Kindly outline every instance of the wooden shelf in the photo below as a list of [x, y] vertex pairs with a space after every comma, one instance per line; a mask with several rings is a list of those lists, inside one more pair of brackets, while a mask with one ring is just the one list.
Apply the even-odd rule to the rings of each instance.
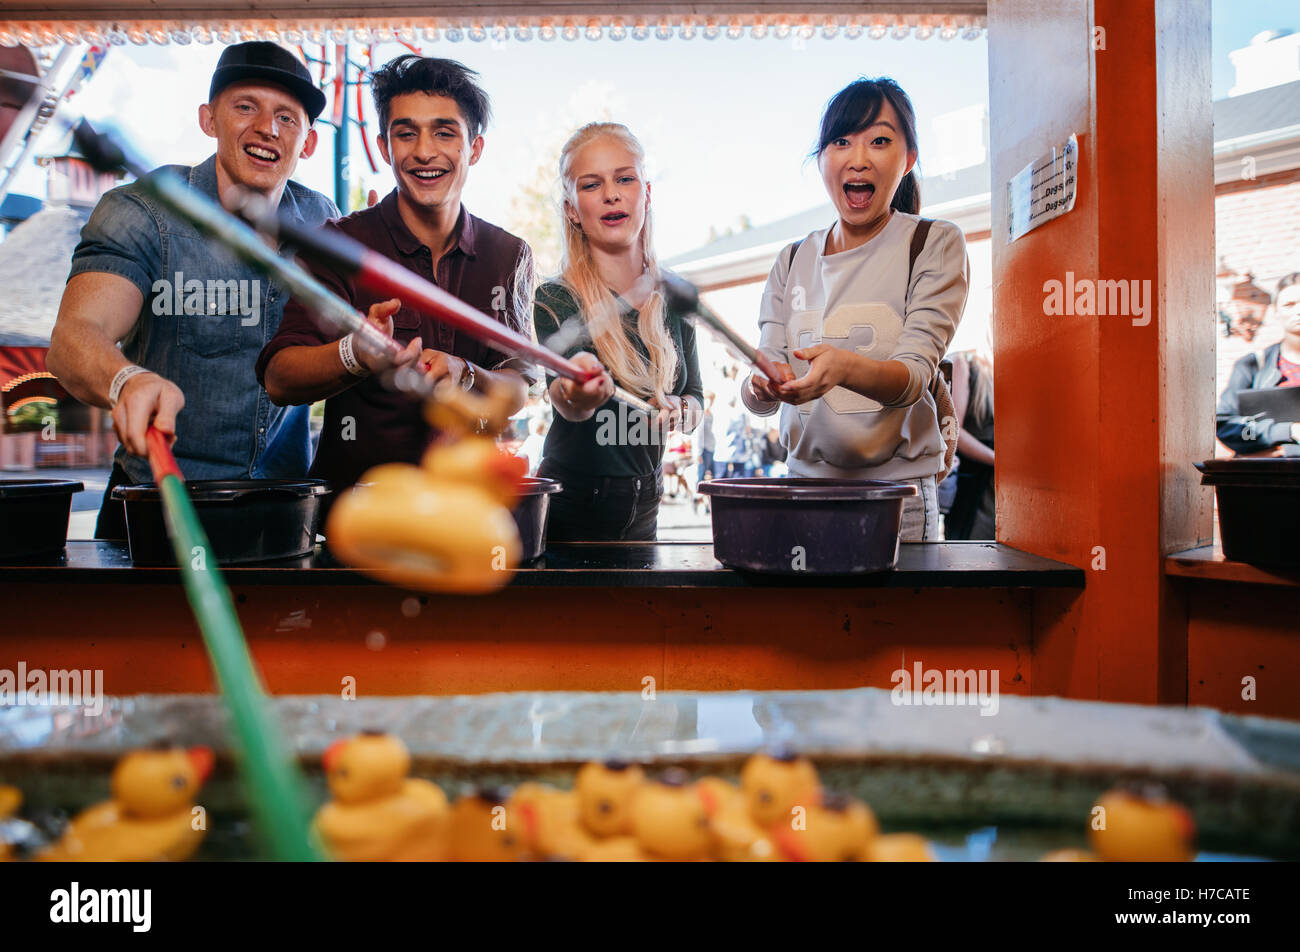
[[1289, 587], [1300, 587], [1300, 568], [1280, 568], [1262, 567], [1225, 559], [1220, 547], [1216, 544], [1173, 553], [1166, 557], [1165, 566], [1167, 575], [1195, 579]]

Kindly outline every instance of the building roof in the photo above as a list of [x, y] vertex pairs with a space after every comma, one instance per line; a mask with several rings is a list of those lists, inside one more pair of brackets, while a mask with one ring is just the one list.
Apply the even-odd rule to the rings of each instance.
[[[776, 221], [724, 236], [686, 253], [675, 256], [662, 262], [668, 268], [682, 263], [714, 258], [774, 243], [782, 244], [834, 223], [837, 215], [830, 201]], [[947, 174], [922, 178], [920, 188], [924, 212], [957, 202], [983, 197], [986, 205], [991, 182], [991, 168], [986, 158], [986, 162]]]
[[1293, 82], [1219, 100], [1213, 104], [1214, 129], [1215, 142], [1219, 143], [1272, 130], [1300, 126], [1300, 79]]
[[[1213, 105], [1214, 135], [1216, 146], [1231, 140], [1260, 135], [1275, 130], [1300, 129], [1300, 80], [1217, 101]], [[766, 249], [770, 244], [778, 247], [835, 221], [833, 206], [828, 202], [783, 219], [720, 238], [663, 262], [666, 266], [673, 267], [715, 260], [722, 256], [735, 257], [750, 249]], [[991, 171], [987, 160], [982, 164], [958, 170], [950, 175], [923, 178], [921, 188], [923, 211], [952, 219], [958, 216], [945, 213], [957, 205], [973, 202], [982, 196], [987, 197], [991, 187]], [[1272, 171], [1277, 163], [1260, 153], [1260, 174]], [[1235, 177], [1239, 171], [1233, 158], [1229, 164]], [[1281, 164], [1291, 167], [1290, 159], [1284, 159]], [[1299, 134], [1287, 138], [1293, 143]]]
[[80, 237], [80, 229], [89, 218], [90, 210], [64, 206], [52, 206], [43, 209], [12, 230], [0, 246], [0, 338], [0, 346], [48, 346], [70, 265], [72, 253]]
[[9, 221], [23, 221], [35, 214], [42, 208], [43, 202], [36, 197], [17, 193], [9, 193], [0, 203], [0, 220]]

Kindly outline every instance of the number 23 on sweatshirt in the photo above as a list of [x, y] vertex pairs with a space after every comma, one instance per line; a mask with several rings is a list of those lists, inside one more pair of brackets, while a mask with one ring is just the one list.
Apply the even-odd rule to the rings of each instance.
[[793, 357], [793, 351], [823, 343], [878, 360], [899, 360], [909, 369], [909, 382], [899, 398], [886, 405], [839, 386], [820, 398], [798, 406], [758, 401], [744, 385], [741, 395], [751, 411], [768, 416], [779, 407], [782, 442], [788, 448], [790, 473], [795, 476], [904, 479], [934, 475], [943, 468], [944, 442], [929, 384], [959, 325], [968, 293], [969, 273], [964, 237], [957, 224], [936, 219], [908, 280], [910, 242], [919, 217], [896, 211], [880, 233], [860, 247], [832, 255], [823, 254], [830, 227], [814, 232], [799, 244], [792, 260], [789, 245], [779, 254], [769, 276], [761, 304], [759, 349], [770, 358], [790, 364], [797, 378], [807, 373], [809, 364]]

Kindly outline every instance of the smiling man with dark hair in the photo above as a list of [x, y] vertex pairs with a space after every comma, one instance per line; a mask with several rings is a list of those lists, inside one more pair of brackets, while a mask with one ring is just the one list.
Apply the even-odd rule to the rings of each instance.
[[[151, 424], [175, 438], [174, 452], [185, 475], [192, 480], [303, 476], [311, 460], [307, 412], [274, 406], [253, 375], [256, 356], [277, 330], [287, 295], [282, 288], [172, 214], [139, 182], [106, 192], [83, 229], [53, 332], [46, 364], [75, 397], [94, 406], [109, 407], [120, 442], [96, 532], [99, 538], [125, 538], [123, 505], [108, 496], [114, 486], [151, 480], [144, 435]], [[166, 166], [193, 189], [232, 210], [241, 191], [257, 192], [301, 224], [319, 225], [339, 212], [327, 197], [289, 180], [299, 160], [310, 157], [317, 145], [313, 123], [326, 103], [304, 64], [291, 52], [273, 43], [249, 42], [226, 48], [210, 84], [209, 100], [198, 107], [199, 125], [216, 143], [216, 153], [197, 166]]]
[[[482, 131], [491, 113], [487, 96], [474, 82], [474, 73], [458, 63], [406, 54], [374, 73], [372, 86], [377, 112], [384, 122], [376, 140], [384, 161], [392, 167], [397, 187], [377, 205], [352, 214], [330, 225], [521, 333], [530, 334], [532, 257], [525, 241], [468, 213], [460, 200], [470, 167], [478, 162], [484, 146]], [[354, 484], [367, 469], [382, 462], [418, 462], [434, 433], [417, 401], [391, 389], [373, 375], [419, 363], [435, 380], [449, 378], [468, 390], [488, 378], [513, 390], [515, 411], [522, 406], [536, 368], [417, 312], [358, 287], [352, 278], [318, 265], [312, 269], [322, 282], [404, 346], [394, 360], [366, 352], [349, 336], [323, 326], [295, 300], [290, 302], [278, 333], [258, 358], [258, 375], [277, 404], [308, 404], [326, 398], [325, 420], [312, 473], [338, 491]]]

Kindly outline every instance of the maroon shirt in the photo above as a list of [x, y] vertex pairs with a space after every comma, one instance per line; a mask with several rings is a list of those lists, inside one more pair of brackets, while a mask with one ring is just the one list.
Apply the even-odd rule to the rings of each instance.
[[[438, 263], [435, 275], [431, 252], [410, 231], [400, 217], [395, 189], [378, 204], [327, 224], [402, 265], [515, 330], [531, 337], [530, 300], [515, 303], [516, 272], [525, 291], [531, 287], [533, 259], [525, 241], [472, 215], [463, 206], [456, 228], [457, 242]], [[336, 491], [352, 486], [368, 468], [386, 462], [418, 462], [436, 432], [424, 419], [421, 402], [384, 386], [376, 377], [368, 377], [326, 400], [323, 428], [310, 475], [327, 480]], [[535, 383], [536, 369], [530, 362], [508, 356], [466, 334], [404, 306], [393, 316], [395, 340], [403, 346], [418, 336], [425, 347], [448, 352], [489, 370], [514, 369]], [[280, 349], [300, 345], [317, 346], [339, 340], [344, 335], [318, 319], [294, 298], [287, 303], [279, 330], [262, 351], [256, 365], [257, 378], [263, 385], [267, 364]], [[383, 298], [356, 285], [353, 279], [318, 265], [309, 269], [325, 286], [363, 313]]]

